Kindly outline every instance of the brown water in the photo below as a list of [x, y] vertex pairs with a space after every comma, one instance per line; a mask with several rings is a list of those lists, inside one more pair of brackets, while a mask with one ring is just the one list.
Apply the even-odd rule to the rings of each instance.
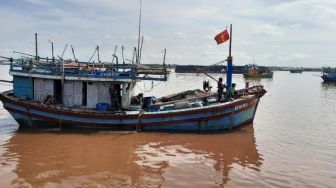
[[[262, 99], [258, 109], [254, 123], [245, 127], [228, 132], [211, 134], [142, 133], [128, 132], [117, 133], [111, 132], [64, 132], [57, 130], [45, 130], [37, 132], [22, 132], [17, 130], [17, 125], [4, 109], [0, 110], [0, 187], [182, 187], [335, 187], [336, 183], [336, 84], [323, 84], [320, 78], [313, 75], [318, 73], [291, 74], [287, 72], [276, 72], [272, 80], [250, 80], [253, 84], [260, 83], [269, 91]], [[193, 74], [172, 74], [169, 82], [158, 85], [149, 93], [161, 95], [177, 90], [184, 90], [188, 88], [199, 88], [202, 84], [204, 77]], [[238, 86], [244, 86], [244, 80], [241, 75], [234, 75], [234, 79]], [[151, 82], [140, 84], [138, 89], [147, 90], [151, 88]], [[8, 86], [1, 85], [1, 89], [6, 90]]]

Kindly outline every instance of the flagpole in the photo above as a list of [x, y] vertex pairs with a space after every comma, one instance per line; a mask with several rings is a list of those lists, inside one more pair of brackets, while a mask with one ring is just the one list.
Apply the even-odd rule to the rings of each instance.
[[232, 24], [230, 24], [230, 38], [229, 51], [229, 55], [227, 59], [227, 80], [226, 78], [227, 91], [230, 91], [232, 86], [232, 78], [233, 70], [232, 59], [233, 61], [231, 54], [232, 38]]

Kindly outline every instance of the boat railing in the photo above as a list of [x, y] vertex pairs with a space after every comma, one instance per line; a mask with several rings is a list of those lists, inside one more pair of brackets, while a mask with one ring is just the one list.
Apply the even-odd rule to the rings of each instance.
[[327, 67], [323, 67], [322, 69], [323, 73], [336, 73], [336, 68]]
[[67, 61], [45, 59], [45, 58], [37, 61], [34, 59], [12, 59], [10, 65], [10, 71], [15, 72], [34, 74], [47, 75], [59, 76], [84, 77], [100, 78], [117, 79], [145, 80], [151, 80], [166, 81], [168, 72], [165, 67], [161, 68], [150, 68], [145, 66], [141, 66], [134, 64], [120, 64], [102, 63], [71, 61], [67, 60]]

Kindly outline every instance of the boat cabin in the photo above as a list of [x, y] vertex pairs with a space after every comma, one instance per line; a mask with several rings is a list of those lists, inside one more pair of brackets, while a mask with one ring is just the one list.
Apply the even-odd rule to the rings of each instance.
[[167, 80], [167, 72], [165, 68], [150, 68], [133, 64], [114, 65], [110, 64], [99, 64], [94, 65], [78, 61], [75, 67], [73, 62], [59, 62], [41, 61], [29, 64], [25, 61], [12, 60], [10, 68], [10, 73], [13, 77], [13, 84], [14, 88], [13, 93], [14, 97], [27, 99], [46, 104], [53, 104], [68, 107], [88, 108], [91, 109], [96, 108], [100, 104], [108, 105], [110, 110], [129, 109], [131, 105], [131, 100], [134, 95], [134, 89], [137, 81], [144, 80], [159, 80], [163, 81]]

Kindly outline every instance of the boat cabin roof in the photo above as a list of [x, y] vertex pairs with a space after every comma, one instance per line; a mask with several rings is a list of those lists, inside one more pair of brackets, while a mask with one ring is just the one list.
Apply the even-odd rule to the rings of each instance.
[[162, 68], [151, 68], [144, 65], [136, 64], [129, 64], [95, 63], [73, 61], [47, 60], [36, 60], [32, 59], [22, 58], [20, 59], [11, 59], [10, 66], [10, 74], [17, 76], [26, 76], [39, 78], [54, 79], [77, 80], [86, 81], [98, 81], [121, 82], [131, 82], [145, 80], [162, 81], [166, 81], [169, 71], [167, 71], [165, 66], [162, 66]]

